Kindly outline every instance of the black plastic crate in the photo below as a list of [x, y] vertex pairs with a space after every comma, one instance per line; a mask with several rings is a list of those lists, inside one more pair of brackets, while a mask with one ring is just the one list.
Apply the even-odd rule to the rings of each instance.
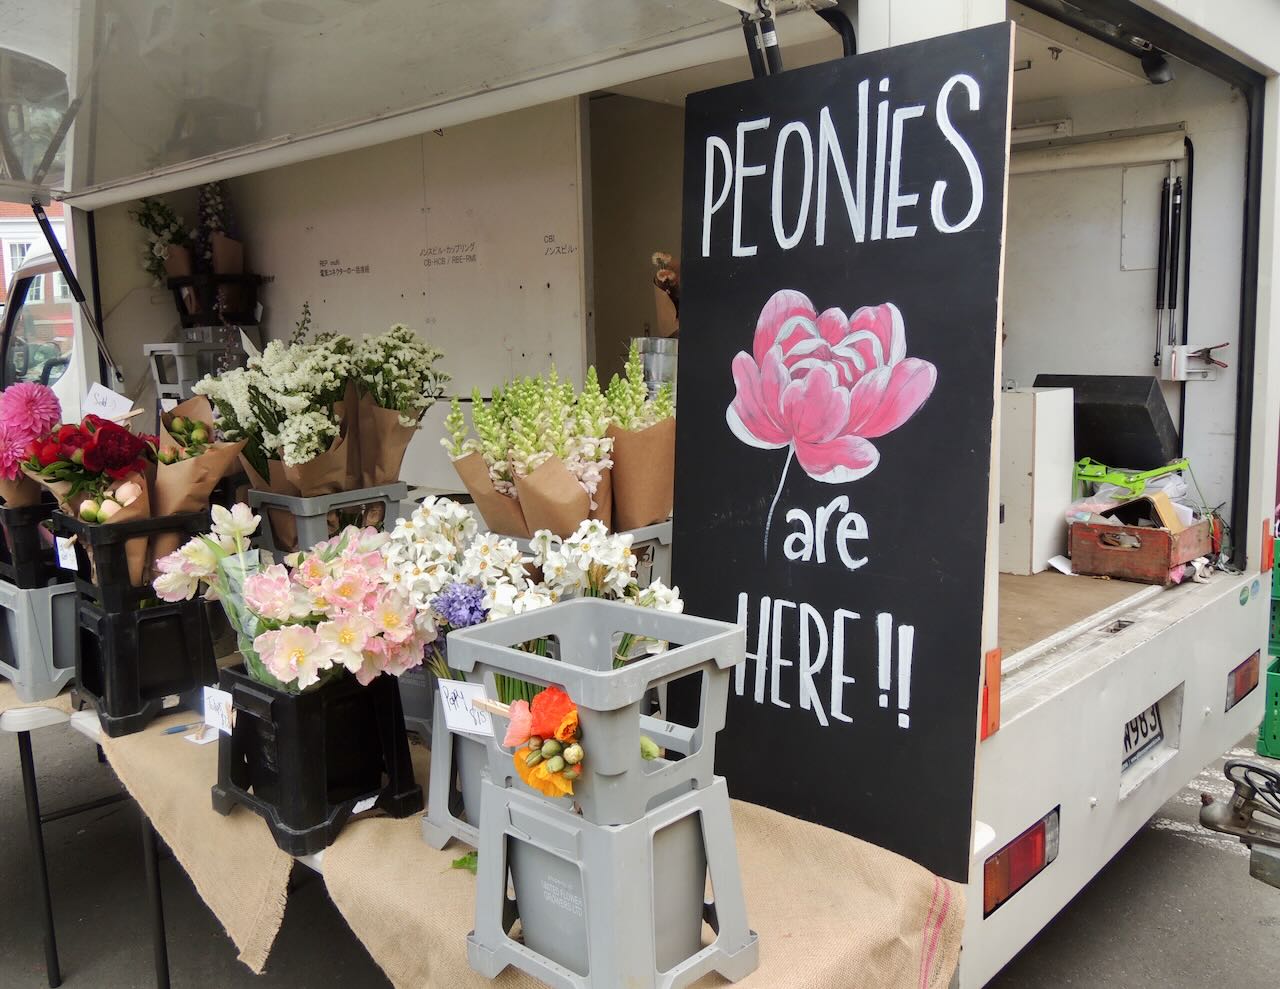
[[202, 686], [216, 684], [217, 672], [201, 599], [170, 604], [160, 602], [122, 612], [108, 611], [82, 596], [78, 602], [79, 646], [76, 658], [76, 679], [79, 693], [95, 707], [104, 733], [110, 738], [137, 732], [163, 713], [180, 706], [196, 711], [203, 711]]
[[244, 805], [264, 818], [279, 848], [294, 856], [316, 853], [331, 844], [362, 800], [393, 817], [406, 817], [424, 810], [424, 794], [414, 779], [397, 681], [384, 673], [364, 687], [348, 674], [300, 695], [274, 689], [251, 678], [241, 665], [219, 670], [220, 688], [231, 693], [235, 719], [233, 731], [219, 738], [218, 781], [212, 790], [214, 811], [228, 815], [236, 805]]
[[60, 511], [53, 511], [51, 519], [54, 534], [65, 537], [75, 536], [74, 550], [77, 561], [77, 571], [60, 571], [64, 579], [74, 579], [81, 593], [107, 612], [127, 612], [142, 603], [156, 601], [156, 596], [149, 582], [136, 587], [131, 584], [126, 549], [131, 540], [150, 541], [156, 534], [175, 533], [183, 540], [209, 531], [210, 520], [208, 511], [185, 513], [121, 523], [95, 524], [83, 522]]
[[49, 520], [57, 504], [49, 499], [33, 506], [15, 507], [0, 506], [0, 577], [22, 589], [46, 587], [67, 580], [58, 569], [52, 533], [43, 523]]

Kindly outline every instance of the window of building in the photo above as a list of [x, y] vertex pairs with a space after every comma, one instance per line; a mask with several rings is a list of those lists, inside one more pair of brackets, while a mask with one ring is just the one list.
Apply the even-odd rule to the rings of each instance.
[[64, 276], [60, 272], [53, 275], [54, 283], [54, 296], [56, 301], [63, 302], [69, 301], [71, 298], [69, 287]]

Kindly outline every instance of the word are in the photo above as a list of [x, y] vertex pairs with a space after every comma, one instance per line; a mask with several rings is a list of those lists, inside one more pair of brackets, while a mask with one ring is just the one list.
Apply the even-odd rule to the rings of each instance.
[[849, 547], [850, 542], [869, 538], [866, 520], [858, 513], [849, 511], [848, 495], [840, 495], [825, 506], [818, 506], [813, 519], [801, 508], [792, 508], [786, 512], [785, 522], [798, 524], [798, 528], [785, 537], [782, 549], [787, 560], [825, 564], [827, 560], [828, 526], [833, 516], [842, 513], [832, 537], [834, 548], [842, 564], [852, 572], [868, 563], [867, 556], [853, 557]]
[[[858, 652], [849, 648], [850, 638], [860, 632], [861, 613], [837, 608], [829, 619], [810, 604], [763, 596], [756, 609], [755, 648], [735, 670], [734, 689], [739, 697], [746, 694], [748, 669], [754, 662], [752, 696], [755, 702], [789, 709], [793, 705], [783, 698], [783, 676], [796, 678], [795, 696], [801, 709], [811, 711], [821, 726], [829, 726], [827, 712], [836, 720], [852, 724], [853, 718], [846, 713], [846, 688], [858, 682], [852, 672], [858, 660], [871, 655], [870, 648]], [[888, 709], [895, 686], [898, 727], [910, 728], [911, 683], [915, 633], [914, 625], [894, 625], [893, 615], [882, 612], [874, 617], [874, 654], [879, 708]], [[747, 627], [750, 643], [753, 630], [749, 595], [743, 591], [738, 597], [738, 623]]]
[[[790, 120], [779, 126], [768, 116], [738, 122], [731, 147], [724, 137], [713, 135], [706, 139], [701, 247], [702, 257], [711, 257], [713, 219], [731, 198], [732, 256], [755, 256], [758, 246], [743, 243], [743, 192], [747, 181], [771, 181], [770, 218], [777, 245], [787, 251], [801, 244], [813, 219], [813, 244], [824, 246], [828, 230], [829, 196], [833, 182], [855, 243], [915, 236], [918, 229], [908, 211], [918, 206], [919, 193], [902, 193], [901, 170], [908, 122], [923, 117], [932, 108], [931, 122], [965, 167], [968, 188], [951, 192], [943, 178], [933, 182], [929, 203], [929, 219], [936, 231], [949, 235], [969, 228], [979, 216], [984, 200], [983, 176], [977, 158], [951, 118], [957, 111], [975, 113], [982, 107], [978, 81], [964, 73], [951, 76], [940, 89], [932, 107], [924, 103], [891, 108], [888, 77], [878, 81], [878, 93], [887, 95], [876, 104], [874, 145], [870, 133], [870, 80], [863, 80], [857, 87], [856, 155], [851, 166], [845, 151], [851, 137], [839, 134], [829, 106], [821, 107], [816, 121]], [[784, 211], [783, 194], [784, 180], [799, 159], [801, 200]], [[772, 135], [772, 155], [766, 141]], [[868, 191], [868, 171], [873, 177]]]

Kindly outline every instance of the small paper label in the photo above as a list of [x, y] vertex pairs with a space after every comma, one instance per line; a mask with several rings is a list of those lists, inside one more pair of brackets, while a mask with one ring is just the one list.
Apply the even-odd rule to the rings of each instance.
[[59, 567], [73, 571], [78, 571], [77, 557], [69, 537], [56, 537], [56, 549]]
[[377, 801], [378, 797], [376, 794], [357, 802], [352, 809], [352, 814], [358, 814], [369, 810], [373, 808]]
[[208, 744], [215, 741], [220, 737], [220, 733], [213, 727], [205, 725], [193, 732], [183, 736], [184, 740], [200, 745]]
[[204, 686], [203, 691], [203, 717], [206, 725], [226, 734], [231, 734], [235, 721], [235, 714], [232, 703], [232, 696], [229, 692], [210, 686]]
[[178, 707], [181, 700], [180, 695], [176, 694], [171, 694], [162, 698], [162, 709], [167, 710]]
[[440, 680], [439, 685], [440, 695], [448, 729], [452, 732], [459, 732], [467, 734], [490, 736], [494, 734], [489, 714], [472, 706], [472, 699], [485, 699], [486, 695], [484, 685], [455, 680]]
[[126, 415], [134, 408], [132, 400], [109, 389], [99, 383], [95, 382], [89, 387], [82, 404], [82, 414], [92, 413], [108, 419], [115, 419]]

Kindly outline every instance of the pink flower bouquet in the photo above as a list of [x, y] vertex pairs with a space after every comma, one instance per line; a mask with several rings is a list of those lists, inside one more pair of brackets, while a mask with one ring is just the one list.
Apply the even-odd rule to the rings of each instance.
[[0, 393], [0, 495], [6, 507], [14, 508], [37, 504], [42, 496], [40, 486], [25, 475], [21, 468], [21, 461], [27, 456], [28, 448], [39, 437], [49, 432], [61, 419], [60, 403], [51, 388], [41, 384], [25, 382], [13, 385]]
[[367, 685], [383, 671], [395, 677], [423, 662], [425, 649], [438, 635], [432, 615], [416, 611], [408, 595], [391, 584], [383, 548], [389, 537], [372, 529], [349, 527], [329, 541], [260, 570], [255, 552], [247, 549], [247, 539], [260, 521], [245, 505], [237, 505], [230, 511], [215, 506], [213, 532], [190, 542], [158, 563], [162, 572], [153, 585], [161, 598], [170, 601], [190, 599], [202, 583], [210, 587], [238, 631], [247, 669], [256, 680], [294, 694], [348, 672]]

